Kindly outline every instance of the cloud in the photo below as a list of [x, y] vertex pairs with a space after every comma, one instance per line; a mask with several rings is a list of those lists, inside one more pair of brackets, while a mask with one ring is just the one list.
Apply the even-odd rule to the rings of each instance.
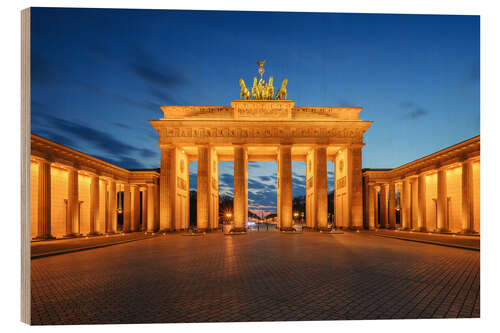
[[406, 119], [415, 120], [422, 117], [427, 115], [430, 112], [427, 110], [420, 107], [416, 109], [403, 115], [403, 119]]
[[81, 81], [77, 81], [76, 85], [83, 90], [90, 93], [101, 96], [101, 97], [110, 99], [116, 103], [142, 110], [147, 110], [152, 111], [156, 113], [161, 113], [160, 104], [152, 102], [153, 101], [143, 100], [139, 101], [129, 97], [125, 96], [112, 92], [104, 90], [97, 86]]
[[131, 129], [131, 127], [125, 124], [117, 122], [113, 122], [112, 124], [118, 127], [126, 129]]
[[400, 107], [404, 109], [405, 109], [404, 113], [402, 114], [401, 119], [406, 120], [415, 120], [425, 116], [429, 114], [430, 112], [413, 101], [408, 100], [400, 103]]
[[46, 137], [59, 143], [77, 149], [87, 146], [91, 146], [95, 150], [89, 154], [95, 156], [97, 155], [101, 158], [122, 167], [129, 168], [148, 168], [141, 160], [141, 158], [150, 158], [158, 155], [158, 152], [150, 149], [136, 147], [122, 142], [114, 137], [110, 134], [79, 123], [52, 116], [44, 112], [32, 113], [32, 124], [34, 132], [39, 133]]
[[185, 84], [186, 80], [183, 76], [177, 73], [173, 70], [160, 72], [158, 67], [153, 67], [148, 64], [131, 63], [129, 66], [130, 70], [146, 82], [151, 85], [166, 87], [172, 87]]

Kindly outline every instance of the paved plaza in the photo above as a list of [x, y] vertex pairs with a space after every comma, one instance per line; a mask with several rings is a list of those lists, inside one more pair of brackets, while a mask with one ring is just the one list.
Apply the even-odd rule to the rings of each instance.
[[275, 231], [261, 232], [253, 231], [245, 235], [226, 236], [219, 232], [200, 236], [187, 236], [172, 234], [85, 251], [34, 259], [31, 264], [32, 294], [32, 324], [144, 323], [159, 322], [209, 322], [367, 319], [479, 317], [480, 265], [480, 252], [463, 249], [412, 242], [376, 236], [374, 232], [347, 233], [334, 235], [318, 233], [282, 234]]

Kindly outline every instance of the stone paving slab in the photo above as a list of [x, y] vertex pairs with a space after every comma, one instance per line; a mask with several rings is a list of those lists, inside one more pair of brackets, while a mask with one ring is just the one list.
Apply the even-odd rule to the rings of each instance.
[[86, 251], [37, 259], [31, 261], [32, 297], [32, 324], [41, 325], [54, 324], [157, 323], [328, 320], [480, 317], [480, 252], [379, 237], [367, 232], [331, 235], [310, 232], [292, 236], [275, 232], [250, 232], [240, 237], [228, 237], [220, 233], [207, 234], [201, 237], [185, 237], [175, 234]]
[[155, 237], [155, 235], [147, 235], [140, 232], [135, 233], [117, 234], [105, 236], [83, 237], [69, 239], [65, 239], [33, 242], [31, 244], [31, 258], [34, 259], [54, 255], [86, 250], [130, 242]]
[[452, 235], [431, 233], [390, 230], [379, 229], [379, 230], [373, 232], [376, 236], [397, 238], [402, 240], [422, 242], [431, 244], [454, 247], [480, 251], [480, 237], [478, 236]]

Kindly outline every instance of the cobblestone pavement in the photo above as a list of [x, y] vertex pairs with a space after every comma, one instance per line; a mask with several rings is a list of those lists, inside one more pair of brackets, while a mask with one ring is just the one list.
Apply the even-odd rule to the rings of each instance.
[[32, 260], [32, 324], [144, 323], [153, 322], [212, 322], [411, 318], [479, 317], [479, 276], [480, 252], [378, 237], [368, 232], [333, 235], [316, 233], [284, 234], [269, 231], [230, 236], [217, 233], [196, 237], [190, 237], [174, 234], [103, 248]]
[[146, 235], [141, 232], [134, 232], [136, 233], [118, 234], [105, 236], [83, 237], [67, 239], [61, 239], [46, 241], [31, 242], [31, 258], [35, 258], [48, 255], [97, 247], [105, 246], [113, 244], [139, 240], [152, 237], [151, 235]]
[[403, 231], [389, 230], [380, 229], [374, 233], [380, 236], [387, 236], [426, 242], [438, 243], [443, 244], [480, 250], [480, 237], [478, 236], [451, 235], [445, 234], [430, 233], [420, 232], [413, 232]]

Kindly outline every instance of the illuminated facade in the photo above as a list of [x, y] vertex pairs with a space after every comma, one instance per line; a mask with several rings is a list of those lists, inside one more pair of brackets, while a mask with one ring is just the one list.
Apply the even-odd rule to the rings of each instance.
[[[282, 231], [292, 230], [292, 160], [304, 161], [306, 165], [306, 226], [316, 230], [328, 230], [327, 197], [327, 160], [335, 164], [335, 227], [347, 229], [401, 228], [407, 230], [464, 233], [480, 233], [480, 194], [479, 190], [480, 140], [478, 136], [392, 170], [361, 170], [361, 151], [364, 133], [372, 123], [358, 119], [360, 108], [318, 107], [295, 107], [292, 101], [260, 101], [236, 100], [228, 107], [188, 106], [163, 106], [164, 117], [150, 122], [159, 133], [159, 144], [161, 151], [161, 169], [140, 171], [127, 170], [35, 135], [31, 134], [31, 239], [45, 239], [135, 231], [158, 232], [185, 230], [189, 228], [189, 161], [198, 161], [197, 184], [197, 228], [206, 232], [218, 228], [219, 205], [218, 166], [219, 161], [234, 161], [234, 231], [244, 231], [248, 217], [248, 161], [277, 161], [278, 222]], [[123, 223], [118, 224], [118, 216], [122, 217]]]
[[[149, 231], [158, 230], [158, 185], [159, 173], [155, 171], [130, 171], [32, 134], [31, 141], [30, 192], [31, 239], [45, 239], [114, 233], [118, 231], [117, 219], [119, 211], [123, 217], [123, 232], [131, 232], [145, 230]], [[119, 196], [120, 191], [124, 194]]]
[[[378, 228], [386, 228], [434, 232], [475, 234], [480, 233], [480, 135], [437, 152], [391, 170], [363, 170], [363, 189], [365, 220], [365, 228], [373, 229]], [[396, 204], [399, 197], [399, 205]]]

